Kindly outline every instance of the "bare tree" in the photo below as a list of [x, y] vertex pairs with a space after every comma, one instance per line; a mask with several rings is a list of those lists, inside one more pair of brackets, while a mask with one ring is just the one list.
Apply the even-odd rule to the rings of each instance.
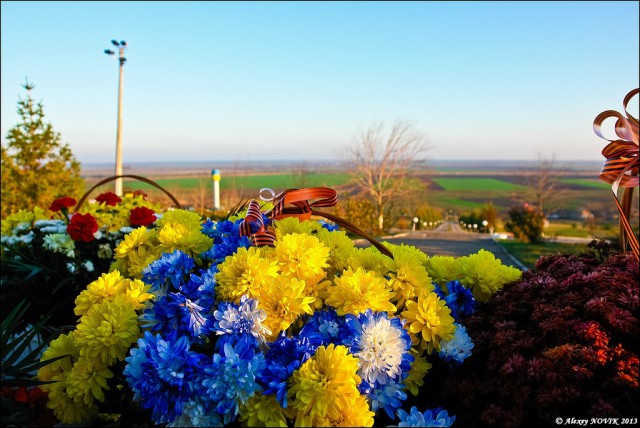
[[396, 120], [387, 133], [382, 123], [373, 124], [367, 129], [359, 133], [354, 139], [347, 152], [348, 156], [347, 164], [357, 187], [360, 192], [369, 196], [376, 206], [379, 231], [384, 230], [384, 215], [385, 209], [392, 200], [407, 190], [405, 184], [411, 172], [412, 167], [420, 165], [424, 160], [423, 155], [429, 148], [424, 133], [416, 128], [414, 124], [405, 120]]
[[548, 157], [539, 154], [538, 159], [532, 170], [525, 174], [526, 182], [529, 189], [527, 193], [534, 204], [538, 213], [545, 218], [545, 210], [562, 196], [562, 192], [558, 190], [558, 178], [563, 173], [554, 169], [556, 162], [556, 153]]

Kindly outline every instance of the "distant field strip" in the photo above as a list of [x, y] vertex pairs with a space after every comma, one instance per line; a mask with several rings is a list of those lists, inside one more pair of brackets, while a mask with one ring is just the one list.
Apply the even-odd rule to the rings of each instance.
[[513, 191], [522, 189], [522, 186], [492, 178], [433, 178], [434, 181], [444, 189], [448, 191], [509, 191], [513, 190]]
[[611, 185], [599, 179], [582, 179], [577, 178], [573, 179], [563, 179], [559, 180], [560, 182], [570, 184], [578, 185], [591, 188], [606, 189], [610, 189]]
[[[291, 174], [271, 175], [236, 176], [222, 177], [220, 184], [220, 189], [227, 189], [235, 187], [237, 189], [258, 189], [266, 187], [276, 190], [282, 190], [292, 187], [331, 187], [341, 185], [347, 182], [348, 178], [348, 174], [324, 174], [313, 173], [307, 174], [303, 177]], [[206, 186], [211, 187], [211, 177], [189, 177], [187, 178], [180, 178], [158, 179], [154, 181], [161, 186], [168, 189], [172, 188], [191, 189], [198, 188], [201, 186]], [[126, 187], [134, 189], [146, 189], [153, 187], [147, 183], [136, 181], [129, 181], [125, 180]]]

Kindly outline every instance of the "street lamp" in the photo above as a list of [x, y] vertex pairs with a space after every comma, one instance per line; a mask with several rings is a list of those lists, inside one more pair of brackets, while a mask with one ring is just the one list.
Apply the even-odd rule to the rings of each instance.
[[[124, 41], [117, 42], [116, 40], [111, 40], [111, 43], [118, 49], [119, 57], [119, 73], [118, 96], [117, 126], [116, 145], [116, 158], [115, 175], [120, 176], [123, 174], [122, 159], [121, 127], [122, 117], [122, 99], [123, 77], [123, 66], [126, 60], [124, 56], [124, 52], [127, 46], [126, 42]], [[115, 181], [115, 195], [122, 196], [123, 179], [118, 177]], [[115, 55], [115, 51], [105, 48], [104, 53], [111, 56]]]
[[487, 229], [488, 223], [488, 221], [483, 219], [482, 224], [484, 228], [485, 233], [488, 233]]

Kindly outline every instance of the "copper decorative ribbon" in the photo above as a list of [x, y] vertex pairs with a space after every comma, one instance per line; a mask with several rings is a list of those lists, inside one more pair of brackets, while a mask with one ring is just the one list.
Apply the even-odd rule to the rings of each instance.
[[[314, 208], [335, 206], [338, 201], [335, 190], [324, 187], [315, 187], [299, 189], [288, 189], [276, 195], [271, 191], [273, 198], [260, 197], [264, 200], [272, 201], [274, 205], [272, 209], [264, 214], [271, 220], [277, 220], [289, 217], [295, 217], [301, 220], [309, 220], [312, 215], [321, 216], [366, 239], [384, 254], [392, 258], [392, 254], [389, 249], [357, 227], [348, 221], [338, 216], [317, 210]], [[273, 245], [276, 238], [274, 233], [265, 226], [262, 213], [257, 201], [251, 200], [246, 218], [240, 225], [240, 235], [249, 236], [255, 245]], [[252, 226], [257, 230], [252, 233]], [[264, 191], [269, 189], [262, 189], [260, 193]]]
[[[617, 111], [609, 110], [600, 113], [594, 120], [594, 132], [601, 138], [610, 142], [601, 152], [606, 159], [599, 176], [604, 181], [611, 184], [615, 202], [620, 215], [620, 241], [622, 250], [625, 252], [628, 244], [636, 258], [640, 258], [640, 250], [638, 239], [634, 233], [629, 220], [634, 188], [639, 186], [639, 126], [638, 119], [632, 116], [627, 110], [628, 103], [632, 98], [640, 93], [640, 89], [637, 88], [628, 93], [623, 101], [623, 107], [626, 117]], [[610, 117], [616, 118], [615, 127], [615, 132], [619, 139], [613, 140], [608, 139], [602, 134], [601, 129], [603, 122]], [[621, 186], [624, 189], [621, 202], [618, 198], [618, 190]]]

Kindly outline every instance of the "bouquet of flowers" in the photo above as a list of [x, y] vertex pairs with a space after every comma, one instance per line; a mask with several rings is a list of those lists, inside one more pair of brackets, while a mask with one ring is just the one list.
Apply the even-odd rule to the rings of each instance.
[[[408, 245], [383, 244], [388, 256], [373, 248], [356, 248], [345, 232], [326, 222], [271, 213], [266, 215], [250, 207], [248, 215], [217, 222], [202, 220], [198, 214], [181, 210], [166, 211], [152, 228], [140, 227], [128, 233], [115, 249], [111, 271], [89, 284], [76, 298], [75, 314], [80, 317], [76, 329], [52, 341], [42, 360], [66, 356], [38, 370], [38, 380], [55, 381], [41, 387], [49, 393], [48, 405], [62, 423], [80, 423], [100, 414], [105, 417], [109, 393], [124, 391], [120, 403], [135, 402], [148, 413], [152, 423], [173, 426], [220, 426], [236, 420], [249, 426], [372, 426], [376, 417], [400, 420], [400, 426], [448, 426], [456, 419], [441, 408], [402, 410], [407, 394], [417, 395], [434, 358], [458, 365], [471, 354], [473, 344], [460, 320], [475, 311], [476, 299], [485, 300], [505, 284], [520, 278], [520, 270], [504, 266], [487, 251], [461, 258], [431, 257]], [[127, 415], [120, 409], [121, 424]]]
[[[135, 227], [152, 225], [156, 218], [154, 213], [160, 210], [159, 206], [146, 201], [143, 193], [121, 198], [110, 192], [100, 194], [92, 203], [84, 205], [78, 212], [69, 215], [69, 209], [77, 204], [73, 198], [66, 197], [55, 200], [47, 211], [37, 206], [32, 211], [22, 210], [2, 220], [1, 252], [2, 268], [2, 293], [3, 307], [9, 310], [23, 299], [31, 304], [27, 321], [35, 322], [40, 315], [53, 309], [51, 325], [58, 326], [73, 323], [74, 319], [69, 316], [72, 312], [74, 299], [86, 285], [108, 270], [112, 259], [113, 251], [123, 237]], [[3, 316], [7, 315], [3, 308]]]

